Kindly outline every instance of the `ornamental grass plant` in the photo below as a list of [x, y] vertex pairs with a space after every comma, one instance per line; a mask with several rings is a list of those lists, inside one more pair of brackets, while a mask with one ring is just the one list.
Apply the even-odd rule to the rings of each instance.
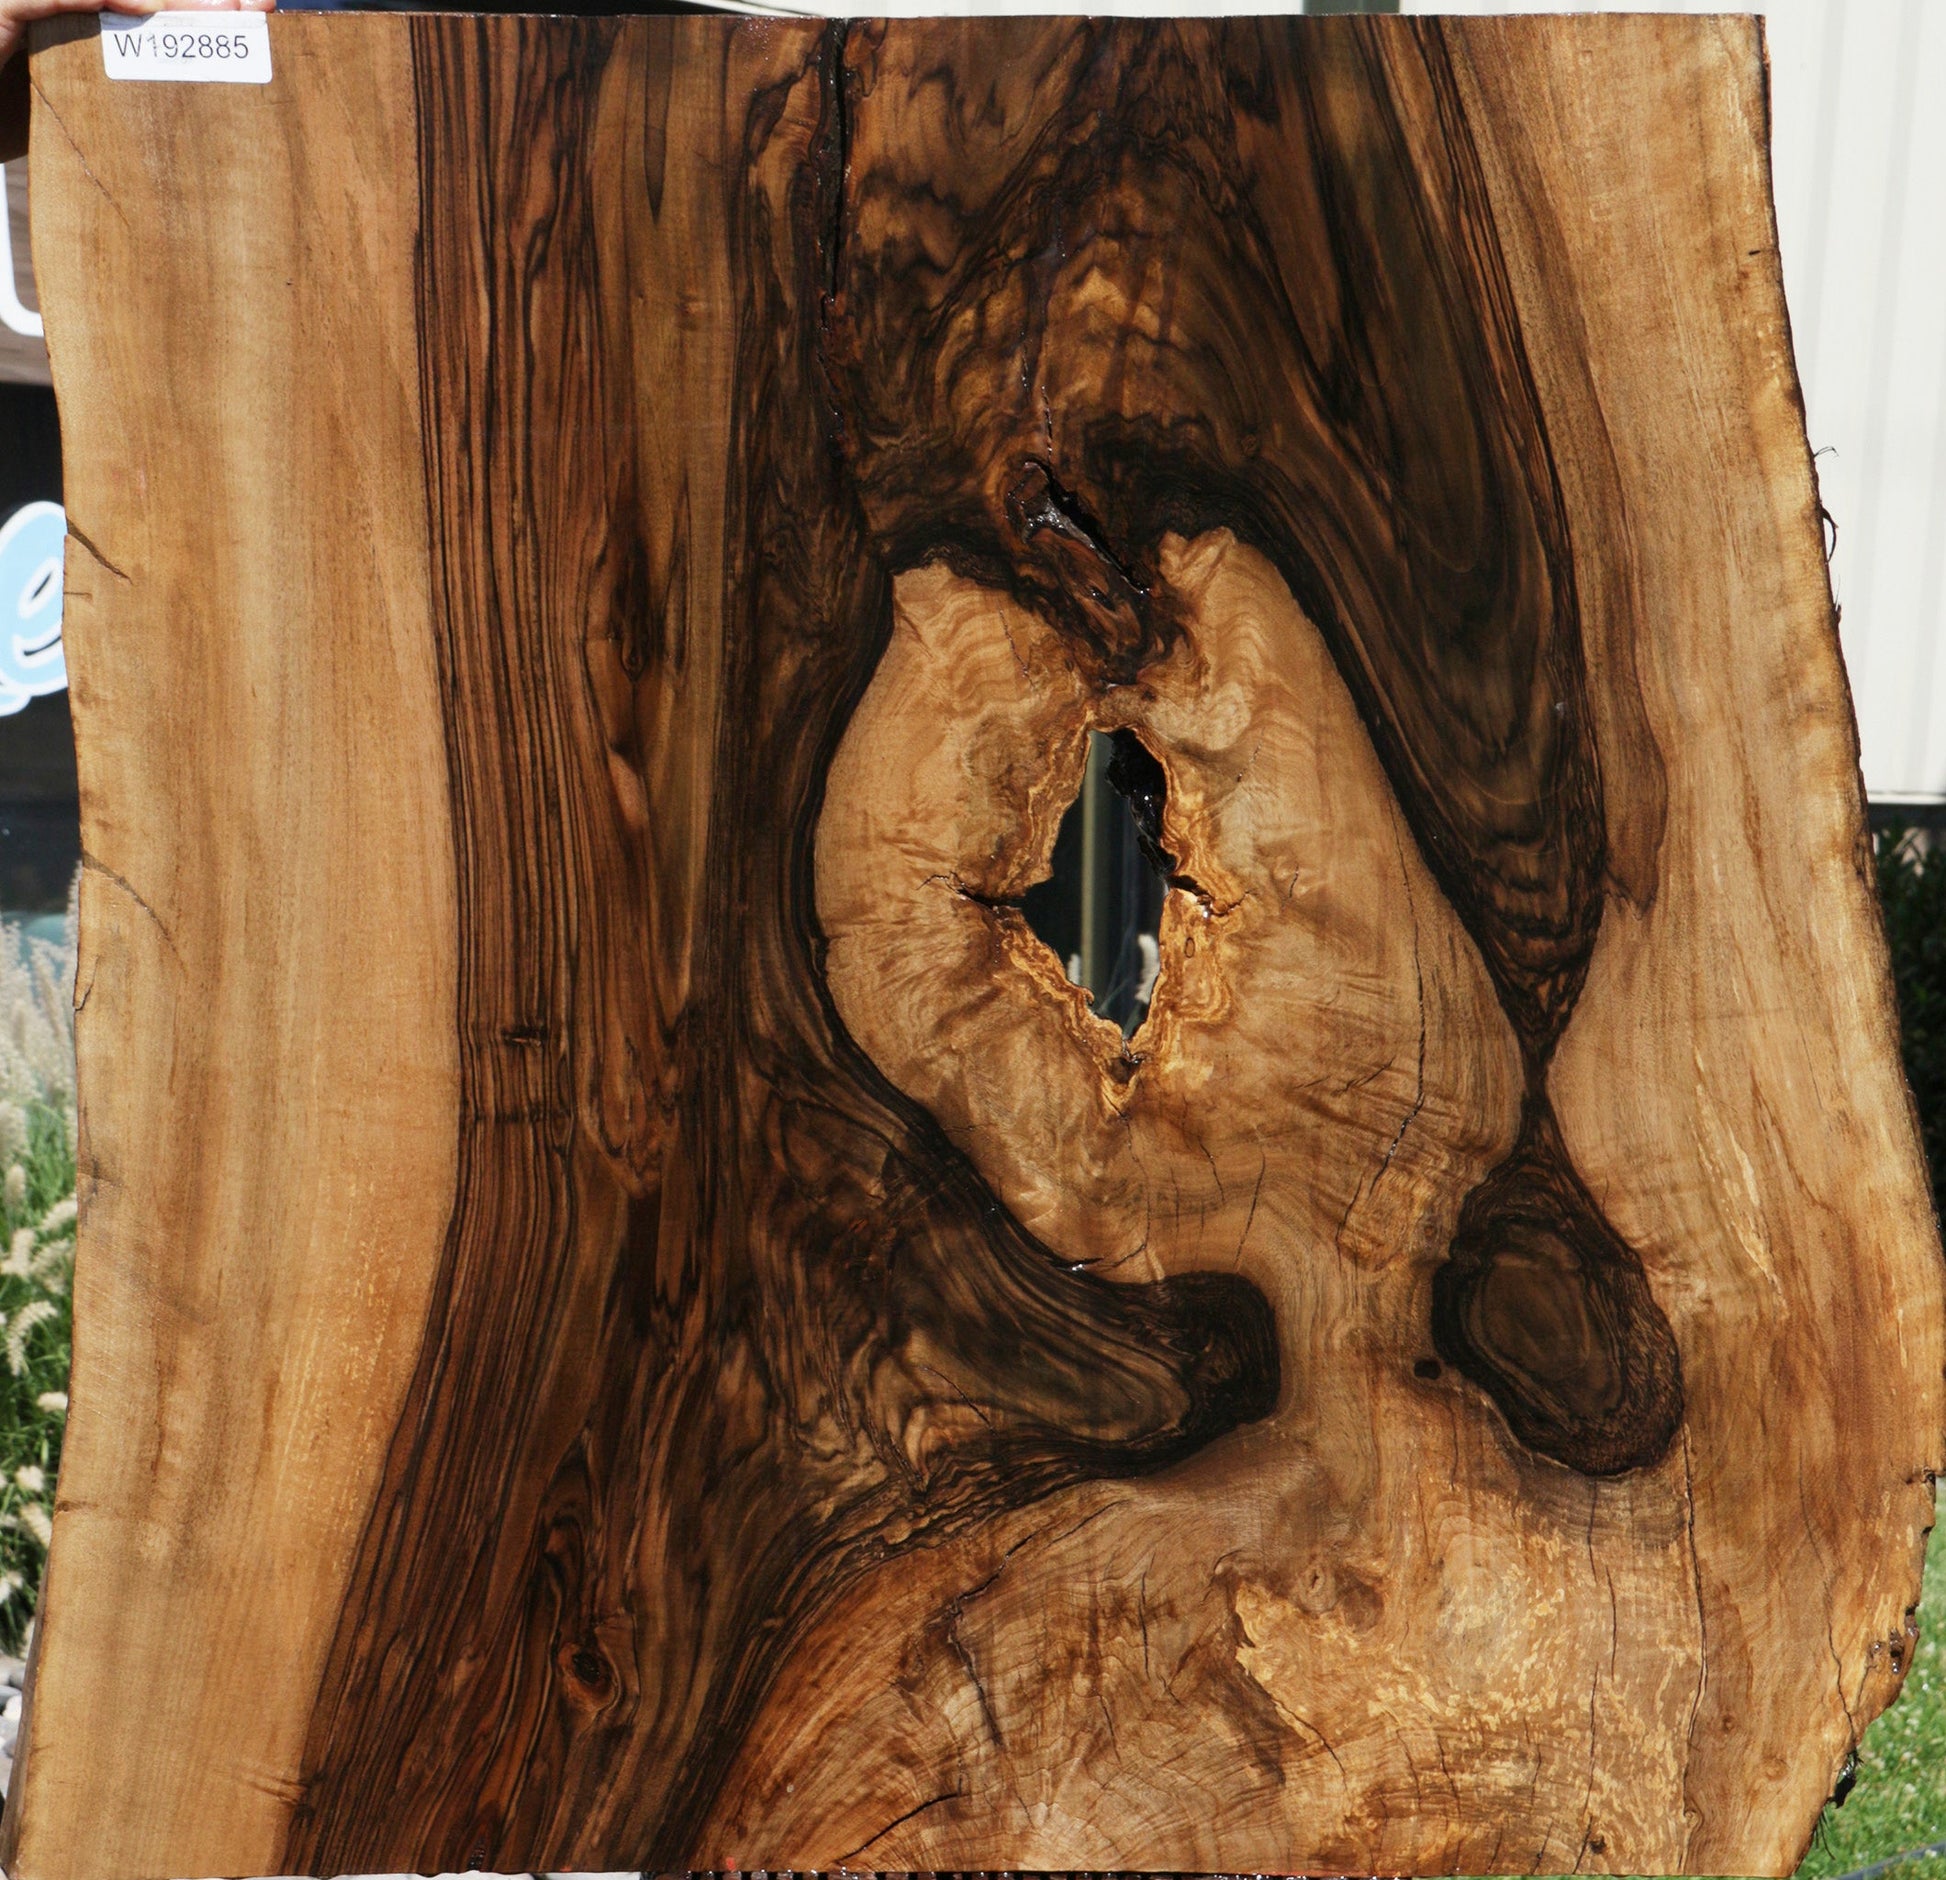
[[[1924, 1593], [1917, 1619], [1919, 1639], [1901, 1697], [1863, 1733], [1844, 1800], [1827, 1808], [1800, 1874], [1807, 1880], [1865, 1872], [1946, 1875], [1946, 1636], [1946, 1538], [1936, 1527], [1929, 1545]], [[1946, 1175], [1946, 846], [1929, 832], [1891, 824], [1875, 834], [1875, 860], [1900, 1012], [1904, 1066], [1915, 1099], [1937, 1209]]]
[[[76, 1223], [73, 1010], [75, 915], [73, 898], [60, 942], [34, 937], [0, 920], [0, 1553], [0, 1651], [18, 1651], [38, 1597], [46, 1559], [65, 1416], [71, 1344], [71, 1284]], [[1902, 1696], [1863, 1736], [1843, 1802], [1829, 1806], [1799, 1876], [1804, 1880], [1851, 1874], [1946, 1874], [1946, 1537], [1936, 1532], [1930, 1550], [1918, 1645]], [[1925, 834], [1895, 825], [1874, 840], [1878, 877], [1899, 1000], [1906, 1073], [1914, 1093], [1937, 1201], [1946, 1177], [1946, 843], [1935, 848]]]
[[0, 1511], [0, 1650], [17, 1652], [38, 1598], [51, 1530], [54, 1490], [66, 1413], [71, 1341], [71, 1286], [76, 1225], [73, 1009], [75, 916], [72, 898], [61, 942], [32, 937], [10, 923], [0, 923]]

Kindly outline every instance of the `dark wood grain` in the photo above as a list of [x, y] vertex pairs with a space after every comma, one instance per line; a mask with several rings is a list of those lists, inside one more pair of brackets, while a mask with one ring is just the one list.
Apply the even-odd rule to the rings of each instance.
[[[1860, 845], [1856, 769], [1770, 224], [1756, 29], [1687, 20], [760, 21], [280, 16], [271, 87], [107, 87], [82, 26], [37, 53], [36, 179], [75, 516], [113, 561], [69, 568], [87, 839], [139, 901], [89, 888], [76, 1409], [7, 1861], [20, 1874], [834, 1867], [1283, 1871], [1789, 1871], [1849, 1748], [1904, 1675], [1946, 1368], [1946, 1308]], [[1098, 733], [1162, 896], [1154, 998], [1129, 1036], [1099, 1016], [1026, 921]], [[292, 460], [273, 512], [203, 500]], [[170, 1728], [136, 1731], [117, 1696], [155, 1688]], [[392, 934], [354, 884], [378, 852]], [[212, 364], [167, 335], [228, 335]]]
[[[1050, 615], [1102, 680], [1132, 684], [1179, 632], [1154, 574], [1160, 537], [1226, 529], [1267, 555], [1330, 644], [1428, 864], [1479, 948], [1522, 1047], [1533, 1126], [1469, 1214], [1464, 1243], [1435, 1286], [1434, 1326], [1441, 1353], [1489, 1392], [1533, 1448], [1592, 1473], [1638, 1468], [1664, 1454], [1681, 1420], [1680, 1360], [1634, 1254], [1579, 1186], [1547, 1114], [1546, 1067], [1581, 991], [1603, 911], [1607, 838], [1570, 555], [1557, 481], [1441, 29], [1328, 28], [1295, 40], [1288, 29], [1085, 28], [1061, 22], [1032, 37], [980, 28], [933, 34], [916, 61], [884, 70], [868, 29], [847, 64], [847, 82], [889, 129], [854, 160], [835, 317], [847, 437], [879, 554], [893, 570], [937, 559]], [[1504, 1258], [1497, 1221], [1542, 1218], [1555, 1259]], [[945, 169], [903, 118], [940, 115], [963, 142]], [[1031, 137], [982, 104], [1011, 90], [1034, 121]], [[1090, 301], [1062, 317], [1083, 282]]]
[[[633, 1847], [645, 1867], [683, 1866], [742, 1731], [807, 1619], [863, 1571], [1078, 1482], [1157, 1470], [1275, 1402], [1278, 1364], [1266, 1305], [1250, 1284], [1219, 1273], [1126, 1287], [1065, 1268], [999, 1211], [965, 1157], [850, 1044], [821, 989], [808, 860], [825, 765], [885, 638], [890, 593], [840, 469], [821, 392], [820, 305], [838, 167], [834, 34], [798, 32], [754, 75], [725, 141], [740, 161], [722, 200], [737, 348], [726, 411], [612, 376], [630, 350], [602, 276], [631, 260], [600, 245], [603, 107], [653, 72], [654, 53], [609, 23], [521, 29], [516, 45], [482, 21], [427, 18], [413, 28], [421, 130], [420, 321], [434, 568], [460, 871], [461, 1182], [428, 1332], [308, 1752], [315, 1772], [288, 1856], [302, 1870], [583, 1864], [596, 1848]], [[658, 592], [629, 434], [674, 422], [729, 436], [723, 648], [696, 652], [681, 590]], [[689, 711], [690, 660], [720, 662], [675, 790], [704, 793], [697, 856], [676, 853], [645, 732]], [[739, 43], [724, 26], [713, 49], [727, 67]]]

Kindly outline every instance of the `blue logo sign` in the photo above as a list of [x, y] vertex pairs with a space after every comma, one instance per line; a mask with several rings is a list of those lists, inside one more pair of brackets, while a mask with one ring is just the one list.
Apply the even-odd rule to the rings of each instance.
[[61, 634], [65, 516], [60, 505], [42, 500], [17, 509], [0, 527], [0, 716], [19, 712], [34, 697], [64, 690], [67, 680]]

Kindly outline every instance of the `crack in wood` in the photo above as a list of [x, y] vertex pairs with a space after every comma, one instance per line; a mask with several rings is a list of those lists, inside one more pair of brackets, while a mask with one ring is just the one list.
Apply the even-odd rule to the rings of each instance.
[[[279, 139], [252, 138], [213, 88], [105, 86], [93, 42], [45, 34], [35, 158], [76, 509], [142, 573], [70, 594], [90, 885], [164, 933], [83, 966], [82, 1294], [74, 1425], [41, 1658], [0, 1859], [44, 1880], [96, 1873], [926, 1863], [1330, 1868], [1781, 1871], [1903, 1665], [1939, 1422], [1943, 1301], [1872, 918], [1826, 581], [1766, 230], [1755, 29], [1682, 20], [772, 21], [278, 18]], [[1025, 914], [1092, 752], [1138, 833], [1161, 965], [1134, 1046], [1097, 1018]], [[220, 328], [254, 368], [204, 400], [184, 332]], [[254, 463], [259, 503], [208, 503]], [[168, 882], [168, 927], [128, 881]], [[359, 912], [369, 878], [402, 934]]]

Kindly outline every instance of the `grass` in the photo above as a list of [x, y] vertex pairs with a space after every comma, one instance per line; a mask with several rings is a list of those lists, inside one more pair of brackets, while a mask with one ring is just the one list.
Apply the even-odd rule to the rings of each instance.
[[[72, 1024], [73, 914], [64, 947], [27, 939], [0, 925], [0, 1242], [7, 1249], [0, 1259], [0, 1649], [17, 1650], [39, 1591], [67, 1406], [74, 1209]], [[1946, 1528], [1935, 1527], [1929, 1547], [1918, 1644], [1902, 1695], [1863, 1735], [1847, 1800], [1826, 1810], [1799, 1876], [1816, 1880], [1880, 1866], [1888, 1875], [1946, 1876], [1946, 1857], [1913, 1853], [1946, 1840]], [[1946, 1172], [1946, 857], [1935, 867], [1908, 832], [1891, 828], [1877, 837], [1877, 864], [1901, 1012], [1906, 1071], [1917, 1103], [1937, 1201]]]
[[64, 944], [28, 939], [11, 926], [0, 926], [0, 1648], [18, 1652], [37, 1600], [45, 1562], [65, 1418], [71, 1345], [71, 1282], [75, 1227], [72, 989], [74, 952], [72, 915]]
[[[1806, 1880], [1827, 1880], [1946, 1839], [1946, 1528], [1936, 1525], [1929, 1543], [1924, 1593], [1918, 1617], [1919, 1640], [1901, 1697], [1865, 1731], [1857, 1756], [1854, 1785], [1844, 1804], [1827, 1808], [1799, 1874]], [[1891, 1872], [1946, 1876], [1946, 1861], [1936, 1857], [1901, 1863]]]
[[[1854, 1784], [1844, 1804], [1827, 1808], [1800, 1874], [1810, 1880], [1854, 1872], [1946, 1839], [1946, 1538], [1946, 1532], [1936, 1525], [1929, 1544], [1925, 1588], [1918, 1617], [1919, 1641], [1902, 1695], [1865, 1733], [1856, 1760]], [[1919, 1116], [1937, 1207], [1946, 1178], [1946, 856], [1933, 859], [1912, 831], [1891, 826], [1878, 834], [1875, 844], [1878, 879], [1900, 1008], [1903, 1055]], [[1890, 1872], [1946, 1875], [1946, 1861], [1936, 1856], [1898, 1863]]]
[[37, 1597], [51, 1526], [53, 1496], [66, 1413], [71, 1331], [70, 1292], [75, 1227], [74, 1162], [65, 1118], [51, 1106], [38, 1102], [24, 1113], [27, 1140], [0, 1197], [0, 1219], [8, 1252], [0, 1262], [0, 1643], [16, 1651]]

